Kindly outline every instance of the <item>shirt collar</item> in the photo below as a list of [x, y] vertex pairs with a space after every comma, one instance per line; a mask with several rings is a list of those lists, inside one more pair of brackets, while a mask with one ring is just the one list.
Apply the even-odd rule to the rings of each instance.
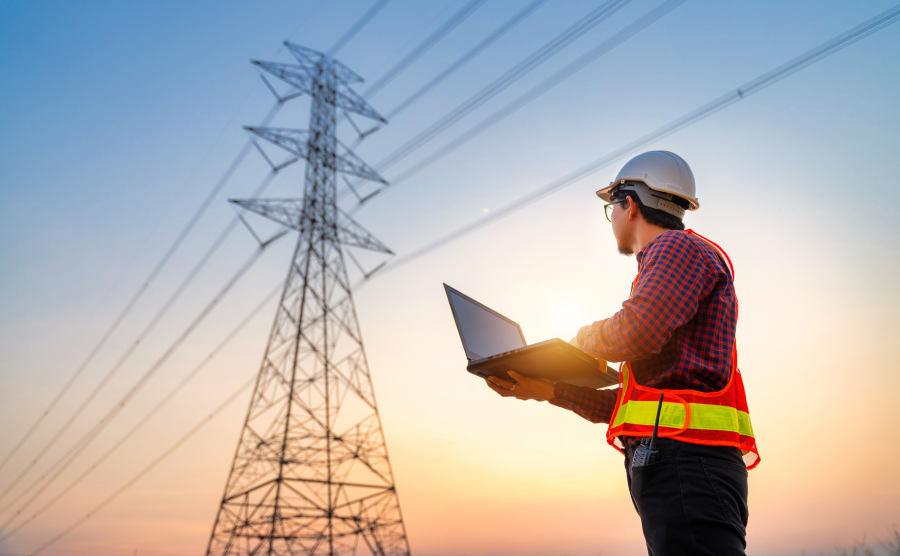
[[666, 233], [671, 230], [662, 233], [658, 235], [647, 243], [644, 247], [636, 256], [637, 261], [639, 266], [640, 266], [644, 255], [647, 249], [660, 237]]

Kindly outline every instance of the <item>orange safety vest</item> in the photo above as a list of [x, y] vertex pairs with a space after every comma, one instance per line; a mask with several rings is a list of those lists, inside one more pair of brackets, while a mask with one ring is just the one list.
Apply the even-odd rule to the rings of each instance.
[[[673, 438], [685, 442], [707, 445], [733, 446], [741, 449], [747, 469], [755, 468], [760, 461], [751, 423], [742, 378], [737, 365], [738, 355], [735, 341], [731, 373], [728, 384], [721, 391], [708, 393], [688, 389], [682, 390], [662, 390], [641, 386], [634, 380], [629, 362], [620, 364], [620, 380], [617, 400], [607, 433], [607, 442], [621, 452], [624, 446], [618, 436], [647, 437], [652, 436], [660, 394], [664, 395], [659, 424], [659, 437]], [[734, 270], [729, 257], [718, 245], [691, 230], [685, 231], [709, 244], [728, 262], [734, 279]]]

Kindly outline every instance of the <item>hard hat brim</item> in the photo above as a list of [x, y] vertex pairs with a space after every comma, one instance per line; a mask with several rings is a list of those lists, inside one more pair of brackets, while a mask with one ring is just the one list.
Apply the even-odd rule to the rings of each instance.
[[611, 183], [611, 185], [600, 190], [596, 191], [596, 194], [599, 198], [608, 203], [611, 202], [611, 191], [615, 184], [616, 183]]
[[610, 183], [608, 186], [596, 191], [596, 195], [607, 203], [612, 202], [611, 195], [612, 190], [618, 185], [623, 184], [627, 181], [638, 181], [644, 183], [653, 190], [671, 194], [683, 199], [689, 203], [689, 207], [688, 210], [693, 211], [699, 209], [699, 200], [687, 197], [675, 191], [672, 191], [667, 188], [661, 188], [653, 187], [644, 180], [642, 179], [620, 179]]

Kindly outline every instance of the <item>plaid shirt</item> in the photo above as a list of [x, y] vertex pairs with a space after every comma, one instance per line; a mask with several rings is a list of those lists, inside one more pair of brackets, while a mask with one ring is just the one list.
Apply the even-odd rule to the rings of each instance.
[[[723, 389], [729, 381], [737, 317], [737, 302], [731, 274], [714, 249], [704, 241], [684, 232], [668, 231], [651, 240], [638, 255], [639, 274], [634, 283], [631, 297], [623, 303], [622, 309], [608, 319], [596, 322], [580, 331], [578, 340], [584, 352], [607, 361], [629, 361], [637, 384], [658, 389], [691, 389], [710, 393]], [[594, 423], [609, 423], [616, 401], [618, 389], [597, 390], [558, 382], [555, 387], [555, 398], [550, 403], [571, 410]]]

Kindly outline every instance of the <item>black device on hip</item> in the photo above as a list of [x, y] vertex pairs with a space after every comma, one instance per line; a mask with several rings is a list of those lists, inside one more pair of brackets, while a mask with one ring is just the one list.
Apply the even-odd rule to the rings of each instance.
[[651, 438], [643, 438], [634, 453], [632, 465], [633, 468], [642, 467], [654, 462], [657, 458], [658, 454], [657, 443], [659, 421], [664, 394], [660, 394], [658, 409], [653, 432]]

